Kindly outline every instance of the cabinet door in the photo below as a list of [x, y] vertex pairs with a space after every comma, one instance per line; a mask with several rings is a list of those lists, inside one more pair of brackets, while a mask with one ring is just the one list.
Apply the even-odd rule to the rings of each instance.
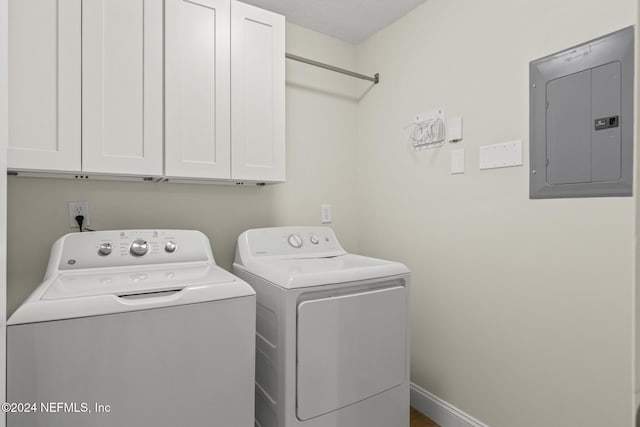
[[8, 168], [23, 170], [80, 171], [81, 165], [81, 0], [9, 0], [9, 123]]
[[162, 83], [163, 13], [162, 2], [155, 0], [84, 0], [82, 12], [82, 63], [83, 81], [82, 88], [83, 136], [82, 153], [83, 171], [91, 173], [138, 175], [162, 175]]
[[285, 181], [285, 38], [285, 17], [239, 2], [232, 2], [232, 9], [232, 178], [240, 180]]
[[166, 0], [165, 43], [165, 76], [165, 175], [171, 177], [182, 177], [212, 179], [230, 179], [230, 4], [229, 0]]

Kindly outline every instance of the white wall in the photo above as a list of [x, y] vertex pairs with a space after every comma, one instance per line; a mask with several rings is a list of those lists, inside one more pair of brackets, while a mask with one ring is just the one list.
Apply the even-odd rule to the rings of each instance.
[[[380, 72], [382, 82], [365, 96], [358, 106], [361, 250], [367, 254], [400, 260], [412, 268], [412, 381], [492, 427], [571, 427], [632, 426], [633, 401], [634, 198], [528, 200], [528, 61], [636, 23], [635, 0], [588, 1], [582, 0], [428, 0], [425, 4], [358, 47], [358, 68], [364, 73]], [[445, 107], [448, 115], [464, 115], [464, 142], [434, 150], [412, 152], [404, 127], [415, 113], [440, 106]], [[478, 170], [478, 146], [519, 139], [525, 141], [524, 167], [482, 171]], [[463, 175], [449, 175], [450, 150], [465, 148], [467, 172]]]
[[[634, 335], [634, 403], [636, 408], [636, 418], [638, 415], [640, 400], [640, 280], [640, 238], [639, 234], [640, 228], [640, 217], [638, 214], [640, 211], [640, 197], [635, 197], [636, 204], [635, 207], [635, 268], [634, 272], [635, 292], [634, 308], [635, 312]], [[640, 43], [637, 39], [638, 35], [638, 31], [636, 27], [636, 74], [635, 87], [636, 95], [635, 104], [636, 118], [635, 139], [637, 142], [638, 134], [638, 128], [637, 124], [640, 123], [640, 80], [638, 77], [638, 66], [640, 55]], [[640, 184], [640, 174], [638, 174], [638, 162], [640, 162], [640, 149], [635, 145], [635, 186], [636, 190]], [[640, 7], [638, 7], [636, 25], [640, 25]], [[637, 418], [636, 425], [640, 422]], [[640, 5], [640, 0], [637, 4]]]
[[[7, 196], [6, 167], [6, 152], [8, 133], [8, 104], [7, 100], [8, 90], [8, 28], [7, 24], [8, 14], [8, 5], [7, 0], [0, 0], [0, 384], [5, 384], [6, 374], [6, 303], [7, 299], [6, 273], [7, 250], [6, 239], [7, 220], [6, 210]], [[6, 401], [6, 392], [5, 387], [0, 387], [0, 402]], [[5, 427], [5, 417], [0, 415], [0, 427]]]
[[[236, 238], [244, 229], [277, 225], [320, 224], [320, 203], [332, 203], [334, 216], [333, 226], [347, 249], [357, 250], [357, 213], [355, 171], [349, 166], [355, 161], [356, 116], [355, 85], [353, 80], [287, 60], [287, 183], [262, 188], [208, 185], [169, 184], [37, 179], [10, 177], [8, 189], [8, 307], [10, 314], [42, 280], [51, 245], [58, 237], [70, 231], [67, 216], [67, 200], [87, 200], [90, 204], [91, 225], [97, 229], [132, 228], [192, 228], [202, 230], [210, 237], [217, 263], [230, 270], [234, 255]], [[287, 51], [352, 68], [355, 64], [355, 47], [294, 25], [287, 25]]]

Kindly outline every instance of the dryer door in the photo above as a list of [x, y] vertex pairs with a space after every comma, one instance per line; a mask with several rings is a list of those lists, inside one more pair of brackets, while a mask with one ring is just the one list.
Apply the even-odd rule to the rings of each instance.
[[298, 305], [297, 346], [297, 415], [299, 419], [306, 420], [338, 409], [360, 401], [399, 385], [404, 381], [406, 373], [407, 353], [407, 306], [406, 287], [399, 286], [391, 288], [333, 297], [304, 301]]

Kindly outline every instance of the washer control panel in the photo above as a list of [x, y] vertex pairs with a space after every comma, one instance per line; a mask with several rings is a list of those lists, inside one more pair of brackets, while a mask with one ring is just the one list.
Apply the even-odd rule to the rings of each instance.
[[202, 233], [192, 230], [120, 230], [77, 233], [72, 233], [64, 236], [56, 242], [53, 249], [58, 251], [60, 255], [58, 268], [62, 270], [118, 266], [213, 260], [209, 241]]
[[279, 227], [249, 230], [242, 234], [238, 243], [241, 250], [246, 251], [253, 256], [316, 257], [338, 256], [345, 253], [331, 228], [327, 227]]

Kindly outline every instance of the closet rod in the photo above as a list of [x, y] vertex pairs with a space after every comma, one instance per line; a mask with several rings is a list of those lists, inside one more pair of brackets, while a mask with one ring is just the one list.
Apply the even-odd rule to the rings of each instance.
[[326, 69], [332, 71], [340, 73], [353, 77], [365, 80], [371, 81], [375, 84], [379, 84], [379, 74], [377, 73], [372, 77], [341, 68], [330, 65], [295, 55], [294, 54], [286, 53], [285, 58], [305, 63], [314, 66]]

